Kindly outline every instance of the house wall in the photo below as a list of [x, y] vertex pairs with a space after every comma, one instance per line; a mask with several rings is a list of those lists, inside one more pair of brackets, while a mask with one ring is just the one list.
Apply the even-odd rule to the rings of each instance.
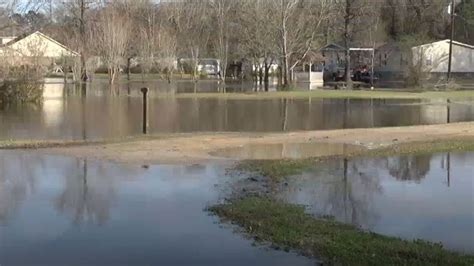
[[384, 50], [378, 51], [375, 55], [375, 67], [374, 67], [376, 71], [387, 72], [402, 72], [406, 70], [407, 65], [407, 56], [399, 50]]
[[[422, 71], [433, 73], [445, 73], [448, 71], [449, 53], [449, 42], [443, 41], [412, 48], [413, 50], [413, 63], [416, 64], [421, 62]], [[452, 72], [457, 73], [470, 73], [474, 72], [474, 49], [454, 44], [453, 46], [452, 67]]]
[[295, 72], [295, 78], [296, 82], [303, 83], [309, 83], [317, 86], [322, 87], [324, 83], [323, 78], [324, 73], [322, 72]]
[[17, 42], [10, 45], [9, 48], [13, 50], [17, 53], [23, 56], [28, 57], [41, 57], [58, 58], [62, 56], [73, 56], [73, 54], [68, 50], [55, 42], [52, 41], [42, 35], [38, 33], [34, 33]]

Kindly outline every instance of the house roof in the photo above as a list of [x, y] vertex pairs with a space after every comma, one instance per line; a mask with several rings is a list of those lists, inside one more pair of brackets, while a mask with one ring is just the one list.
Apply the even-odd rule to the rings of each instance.
[[339, 45], [335, 43], [330, 43], [320, 49], [320, 51], [345, 51], [345, 48], [340, 45]]
[[46, 39], [56, 44], [69, 52], [74, 55], [78, 56], [80, 54], [76, 52], [52, 38], [47, 35], [40, 32], [41, 31], [36, 31], [32, 33], [26, 33], [21, 35], [17, 37], [11, 41], [7, 43], [0, 46], [1, 47], [7, 47], [12, 45], [34, 34], [37, 34]]
[[[446, 39], [444, 40], [438, 41], [421, 45], [413, 47], [413, 48], [429, 46], [434, 44], [449, 43], [450, 41], [450, 39]], [[474, 46], [472, 45], [467, 44], [459, 42], [453, 40], [453, 45], [455, 45], [470, 49], [474, 49]]]

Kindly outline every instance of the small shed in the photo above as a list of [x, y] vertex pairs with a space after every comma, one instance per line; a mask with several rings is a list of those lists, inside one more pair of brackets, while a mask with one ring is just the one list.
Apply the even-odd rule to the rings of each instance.
[[309, 83], [311, 88], [323, 87], [324, 83], [324, 77], [323, 79], [324, 71], [324, 58], [320, 52], [315, 51], [311, 50], [306, 53], [303, 58], [299, 63], [294, 72], [294, 81], [301, 83]]

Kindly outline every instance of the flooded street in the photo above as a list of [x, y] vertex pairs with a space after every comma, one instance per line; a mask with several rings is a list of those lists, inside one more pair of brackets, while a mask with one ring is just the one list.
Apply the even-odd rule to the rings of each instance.
[[154, 166], [123, 165], [63, 157], [34, 154], [29, 155], [25, 152], [0, 152], [0, 265], [7, 265], [292, 265], [314, 265], [313, 261], [295, 254], [252, 246], [252, 241], [233, 233], [233, 228], [223, 227], [217, 223], [217, 218], [209, 215], [204, 208], [223, 197], [226, 183], [233, 181], [225, 175], [225, 165]]
[[463, 252], [474, 253], [474, 152], [458, 152], [457, 153], [411, 156], [397, 156], [386, 158], [363, 158], [328, 162], [315, 165], [312, 169], [294, 177], [288, 178], [287, 183], [277, 195], [288, 202], [307, 205], [310, 212], [319, 215], [332, 216], [340, 221], [353, 224], [369, 230], [386, 235], [397, 236], [407, 239], [421, 239], [442, 243], [447, 248]]
[[[0, 109], [0, 139], [60, 139], [73, 140], [109, 138], [140, 135], [142, 127], [142, 101], [138, 88], [146, 85], [151, 88], [149, 103], [149, 133], [200, 132], [282, 132], [308, 130], [385, 127], [433, 124], [443, 124], [449, 122], [474, 121], [474, 102], [470, 99], [459, 101], [453, 101], [449, 104], [442, 100], [326, 99], [254, 99], [188, 98], [164, 97], [155, 97], [161, 93], [169, 93], [174, 90], [166, 86], [162, 92], [158, 83], [133, 83], [129, 96], [124, 84], [114, 95], [100, 84], [89, 87], [84, 97], [81, 91], [71, 87], [64, 88], [64, 84], [46, 84], [44, 102], [39, 105], [7, 106]], [[199, 83], [200, 92], [206, 91], [215, 84]], [[182, 83], [179, 90], [188, 91], [188, 86], [194, 86], [194, 82]]]

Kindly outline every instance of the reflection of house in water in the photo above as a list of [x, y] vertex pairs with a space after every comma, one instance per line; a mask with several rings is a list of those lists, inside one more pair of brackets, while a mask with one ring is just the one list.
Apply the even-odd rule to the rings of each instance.
[[64, 103], [65, 85], [60, 83], [47, 83], [44, 85], [43, 98], [42, 109], [43, 113], [43, 117], [45, 125], [49, 127], [53, 127], [58, 125], [62, 122], [64, 114]]

